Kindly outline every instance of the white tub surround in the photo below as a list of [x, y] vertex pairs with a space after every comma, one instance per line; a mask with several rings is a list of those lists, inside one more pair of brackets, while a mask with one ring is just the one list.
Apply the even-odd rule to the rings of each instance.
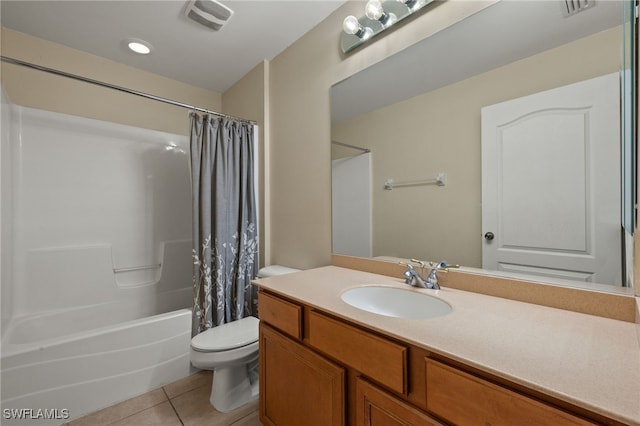
[[2, 316], [1, 369], [2, 424], [58, 424], [132, 397], [188, 375], [192, 369], [189, 363], [191, 287], [191, 214], [187, 138], [183, 136], [7, 104], [8, 114], [3, 100], [2, 129]]
[[[288, 275], [256, 280], [255, 284], [260, 288], [378, 333], [407, 342], [420, 348], [535, 392], [625, 424], [640, 425], [640, 343], [638, 339], [638, 324], [505, 299], [443, 287], [439, 290], [426, 290], [406, 286], [402, 279], [337, 267], [331, 266]], [[450, 314], [430, 319], [407, 319], [387, 317], [367, 312], [351, 306], [341, 300], [341, 294], [349, 288], [374, 285], [404, 288], [408, 291], [425, 292], [442, 300], [452, 307]]]

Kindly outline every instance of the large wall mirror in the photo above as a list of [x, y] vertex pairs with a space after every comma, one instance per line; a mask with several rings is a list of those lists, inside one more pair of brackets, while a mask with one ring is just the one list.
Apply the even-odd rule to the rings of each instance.
[[390, 260], [415, 258], [431, 261], [445, 260], [467, 267], [577, 286], [631, 293], [634, 173], [633, 59], [635, 32], [629, 21], [631, 1], [600, 1], [578, 13], [567, 14], [565, 1], [513, 1], [503, 0], [331, 87], [332, 128], [333, 226], [333, 253]]

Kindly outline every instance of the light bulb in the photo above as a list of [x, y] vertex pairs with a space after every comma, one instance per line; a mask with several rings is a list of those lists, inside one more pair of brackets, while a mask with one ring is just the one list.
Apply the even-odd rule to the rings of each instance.
[[380, 20], [381, 17], [383, 17], [384, 11], [381, 2], [378, 0], [369, 0], [365, 7], [365, 14], [369, 19], [376, 20]]
[[357, 35], [362, 29], [358, 20], [355, 16], [351, 15], [345, 18], [343, 22], [343, 28], [344, 32], [348, 34]]

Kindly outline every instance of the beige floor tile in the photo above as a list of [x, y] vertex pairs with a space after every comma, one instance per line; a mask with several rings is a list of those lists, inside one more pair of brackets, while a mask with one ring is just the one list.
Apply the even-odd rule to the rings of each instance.
[[211, 387], [210, 384], [190, 391], [170, 400], [179, 416], [185, 426], [227, 426], [247, 416], [257, 409], [258, 405], [257, 401], [246, 405], [228, 413], [223, 413], [216, 411], [209, 401]]
[[103, 426], [108, 425], [159, 404], [167, 400], [165, 393], [162, 389], [157, 389], [152, 391], [114, 405], [99, 411], [93, 413], [73, 421], [67, 424], [74, 426]]
[[181, 426], [182, 424], [175, 412], [169, 401], [165, 402], [128, 417], [112, 424], [112, 426]]
[[186, 392], [200, 387], [206, 385], [211, 386], [212, 380], [212, 371], [202, 370], [185, 378], [164, 386], [164, 389], [169, 399], [173, 398]]
[[241, 419], [236, 422], [232, 423], [231, 426], [262, 426], [262, 424], [259, 420], [259, 413], [256, 409], [256, 411]]

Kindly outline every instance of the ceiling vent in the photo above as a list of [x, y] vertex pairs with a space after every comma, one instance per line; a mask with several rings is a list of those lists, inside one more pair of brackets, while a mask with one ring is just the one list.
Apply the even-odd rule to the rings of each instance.
[[593, 7], [595, 4], [595, 0], [564, 0], [564, 2], [561, 2], [564, 16], [567, 17], [571, 16], [577, 13]]
[[189, 18], [211, 29], [217, 31], [221, 29], [232, 16], [234, 12], [226, 6], [214, 0], [190, 0], [185, 11], [185, 15]]

